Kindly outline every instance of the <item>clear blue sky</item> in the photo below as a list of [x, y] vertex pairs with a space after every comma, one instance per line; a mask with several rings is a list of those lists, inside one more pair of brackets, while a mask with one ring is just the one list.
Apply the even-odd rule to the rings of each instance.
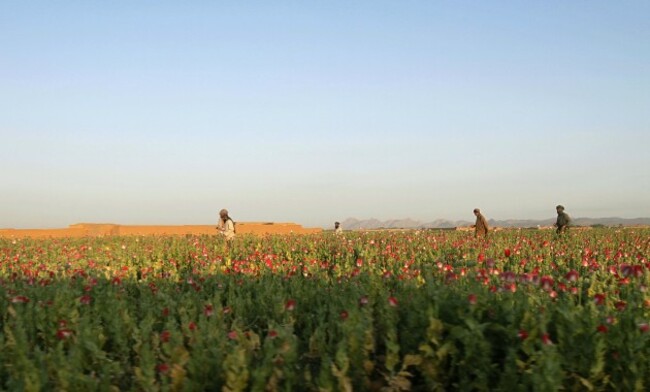
[[59, 227], [78, 222], [109, 222], [127, 224], [208, 224], [216, 221], [218, 209], [228, 208], [237, 221], [292, 221], [309, 226], [328, 226], [347, 217], [389, 219], [472, 219], [472, 208], [481, 207], [488, 218], [552, 218], [559, 202], [575, 217], [650, 217], [650, 1], [484, 1], [160, 2], [156, 1], [66, 2], [0, 1], [0, 227]]

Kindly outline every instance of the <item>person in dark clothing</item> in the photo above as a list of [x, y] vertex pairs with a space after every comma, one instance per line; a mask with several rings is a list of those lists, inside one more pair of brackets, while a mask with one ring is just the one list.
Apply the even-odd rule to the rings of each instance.
[[558, 214], [557, 219], [555, 224], [554, 226], [558, 229], [556, 230], [558, 234], [562, 233], [566, 231], [571, 222], [571, 219], [569, 215], [565, 212], [564, 211], [564, 206], [560, 205], [556, 205], [557, 216]]
[[476, 217], [476, 221], [474, 226], [475, 230], [475, 237], [483, 237], [487, 236], [489, 228], [486, 218], [481, 214], [480, 208], [476, 208], [472, 211]]

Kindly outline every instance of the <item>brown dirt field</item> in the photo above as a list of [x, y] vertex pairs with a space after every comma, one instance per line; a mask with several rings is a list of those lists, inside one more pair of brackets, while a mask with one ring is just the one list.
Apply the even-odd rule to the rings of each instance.
[[[0, 237], [17, 238], [49, 238], [99, 236], [162, 235], [217, 235], [216, 225], [147, 226], [141, 225], [95, 224], [80, 223], [71, 225], [67, 228], [57, 229], [0, 229]], [[300, 225], [294, 223], [252, 222], [237, 222], [236, 227], [237, 234], [252, 234], [257, 235], [280, 234], [309, 234], [322, 232], [322, 228], [304, 228]]]

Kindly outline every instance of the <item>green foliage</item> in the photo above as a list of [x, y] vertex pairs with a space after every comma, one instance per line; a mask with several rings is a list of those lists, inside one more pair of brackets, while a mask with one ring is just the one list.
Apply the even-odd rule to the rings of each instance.
[[500, 390], [504, 391], [609, 390], [646, 390], [650, 384], [650, 299], [647, 289], [650, 284], [650, 230], [600, 230], [571, 231], [560, 237], [544, 231], [499, 231], [486, 240], [450, 231], [381, 232], [264, 237], [241, 236], [229, 247], [216, 237], [116, 237], [55, 240], [0, 239], [0, 390], [112, 390], [337, 391], [376, 390], [393, 391]]

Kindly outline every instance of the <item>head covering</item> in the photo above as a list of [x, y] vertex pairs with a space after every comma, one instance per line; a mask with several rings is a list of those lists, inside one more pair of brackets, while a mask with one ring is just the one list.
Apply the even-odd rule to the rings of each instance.
[[219, 214], [222, 215], [228, 215], [228, 210], [226, 209], [221, 209]]
[[564, 210], [565, 209], [564, 206], [560, 205], [558, 205], [557, 204], [556, 209], [560, 209]]
[[475, 213], [480, 213], [480, 209], [478, 208], [476, 208], [472, 211]]

